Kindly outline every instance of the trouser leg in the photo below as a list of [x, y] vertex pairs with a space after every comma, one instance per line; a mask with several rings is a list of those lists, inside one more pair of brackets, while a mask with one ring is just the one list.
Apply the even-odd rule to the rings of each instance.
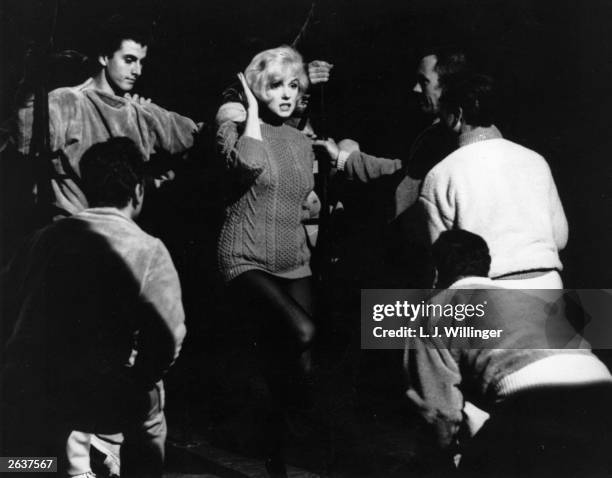
[[144, 421], [130, 425], [124, 432], [124, 442], [121, 448], [121, 478], [144, 477], [162, 477], [165, 452], [165, 444], [167, 433], [167, 427], [163, 409], [164, 405], [164, 392], [163, 385], [160, 381], [154, 389], [148, 392], [150, 403], [149, 413]]

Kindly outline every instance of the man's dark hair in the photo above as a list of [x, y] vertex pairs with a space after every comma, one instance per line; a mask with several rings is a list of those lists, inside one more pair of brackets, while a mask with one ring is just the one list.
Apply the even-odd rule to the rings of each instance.
[[466, 74], [464, 75], [457, 75], [447, 78], [447, 83], [440, 99], [440, 106], [447, 111], [452, 112], [456, 112], [461, 108], [463, 115], [463, 121], [472, 126], [480, 126], [487, 127], [492, 125], [495, 121], [495, 117], [497, 110], [497, 99], [493, 81], [491, 77], [479, 74]]
[[135, 198], [135, 186], [144, 183], [145, 173], [145, 166], [144, 157], [136, 145], [131, 139], [124, 137], [118, 137], [93, 145], [84, 153], [80, 162], [80, 166], [83, 189], [90, 205], [94, 207], [113, 207], [122, 208], [128, 205], [129, 201]]
[[452, 230], [442, 232], [431, 248], [435, 267], [438, 271], [438, 288], [447, 287], [460, 278], [466, 276], [473, 276], [488, 277], [491, 259], [486, 241], [480, 236], [465, 230]]
[[116, 51], [120, 49], [121, 45], [124, 40], [131, 40], [143, 46], [150, 46], [153, 40], [151, 25], [148, 25], [143, 22], [135, 20], [130, 20], [120, 15], [114, 15], [101, 25], [97, 35], [95, 56], [104, 56], [111, 57]]
[[443, 47], [435, 47], [422, 50], [420, 58], [431, 55], [436, 56], [436, 63], [433, 70], [438, 74], [438, 80], [441, 88], [444, 89], [447, 78], [454, 75], [463, 74], [467, 72], [469, 68], [468, 60], [466, 54], [462, 51], [454, 47], [447, 46]]

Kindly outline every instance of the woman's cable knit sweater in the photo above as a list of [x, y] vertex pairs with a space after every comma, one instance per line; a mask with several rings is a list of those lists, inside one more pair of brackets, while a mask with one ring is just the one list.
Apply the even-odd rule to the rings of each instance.
[[473, 136], [460, 141], [460, 147], [435, 166], [425, 178], [420, 198], [427, 214], [428, 226], [432, 242], [445, 230], [463, 229], [482, 236], [489, 246], [492, 261], [490, 275], [494, 278], [505, 274], [535, 269], [563, 269], [558, 253], [567, 243], [568, 227], [563, 208], [549, 167], [543, 157], [531, 150], [502, 138], [496, 128], [478, 128]]
[[310, 254], [302, 221], [310, 216], [305, 201], [314, 187], [313, 166], [314, 155], [311, 142], [297, 130], [287, 125], [276, 126], [261, 123], [262, 141], [241, 135], [240, 125], [232, 121], [225, 121], [218, 129], [217, 142], [225, 161], [230, 176], [234, 197], [226, 207], [224, 221], [218, 243], [217, 252], [219, 269], [226, 282], [249, 270], [259, 269], [280, 277], [294, 279], [311, 275], [309, 262]]

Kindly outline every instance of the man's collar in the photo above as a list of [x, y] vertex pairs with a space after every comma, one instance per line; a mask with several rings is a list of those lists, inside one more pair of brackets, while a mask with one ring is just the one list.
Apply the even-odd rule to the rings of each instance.
[[95, 79], [92, 77], [80, 85], [79, 84], [76, 88], [84, 93], [89, 92], [93, 93], [105, 103], [115, 108], [120, 108], [128, 104], [129, 104], [129, 100], [110, 92], [105, 91], [97, 86]]
[[91, 207], [84, 210], [77, 214], [85, 215], [108, 216], [118, 217], [126, 220], [132, 223], [135, 223], [134, 219], [130, 215], [125, 209], [120, 209], [115, 207], [105, 206], [98, 207]]
[[458, 143], [459, 147], [466, 146], [466, 145], [486, 140], [503, 138], [502, 134], [494, 124], [489, 127], [477, 127], [469, 131], [461, 133], [458, 138]]

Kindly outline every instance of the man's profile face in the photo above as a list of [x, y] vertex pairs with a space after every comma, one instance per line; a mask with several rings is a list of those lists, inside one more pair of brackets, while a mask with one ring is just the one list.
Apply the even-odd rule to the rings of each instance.
[[100, 57], [100, 63], [104, 66], [106, 79], [112, 88], [116, 93], [122, 93], [131, 91], [138, 79], [142, 75], [143, 62], [147, 54], [147, 47], [140, 44], [132, 40], [123, 40], [119, 49], [114, 52], [112, 56], [106, 56]]
[[417, 77], [417, 82], [412, 90], [420, 95], [420, 106], [423, 113], [433, 116], [437, 116], [439, 112], [439, 101], [442, 91], [439, 82], [439, 76], [435, 69], [437, 59], [435, 55], [427, 55], [421, 59], [416, 71]]

